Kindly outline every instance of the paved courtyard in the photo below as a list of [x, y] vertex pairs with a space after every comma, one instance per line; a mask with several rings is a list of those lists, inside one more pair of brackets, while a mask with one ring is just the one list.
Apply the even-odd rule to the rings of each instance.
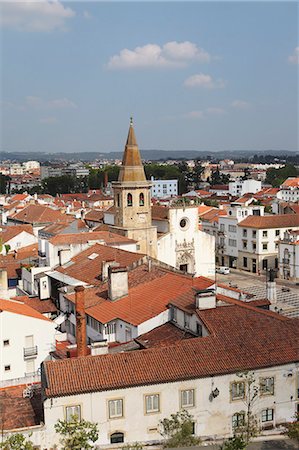
[[[266, 277], [262, 275], [253, 274], [234, 269], [230, 269], [230, 274], [226, 275], [216, 274], [216, 282], [230, 285], [236, 287], [254, 295], [256, 299], [263, 299], [267, 297], [266, 292]], [[299, 287], [294, 283], [282, 280], [276, 280], [277, 284], [277, 310], [287, 316], [292, 317], [299, 317]]]

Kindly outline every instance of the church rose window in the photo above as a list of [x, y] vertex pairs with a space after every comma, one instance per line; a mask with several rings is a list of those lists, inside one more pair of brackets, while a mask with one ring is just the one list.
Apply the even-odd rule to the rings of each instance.
[[180, 228], [182, 229], [186, 229], [188, 225], [189, 222], [187, 218], [182, 218], [180, 221]]

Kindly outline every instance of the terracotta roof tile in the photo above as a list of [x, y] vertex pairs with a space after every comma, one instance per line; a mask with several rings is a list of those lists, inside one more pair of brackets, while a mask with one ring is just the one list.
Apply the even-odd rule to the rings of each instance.
[[3, 388], [0, 388], [0, 402], [1, 406], [0, 425], [1, 430], [14, 430], [14, 429], [31, 427], [40, 424], [42, 420], [42, 412], [41, 389], [40, 384], [34, 384], [34, 394], [32, 398], [24, 398], [23, 395], [26, 385], [21, 385]]
[[56, 313], [57, 309], [55, 305], [52, 301], [51, 299], [42, 300], [38, 297], [18, 296], [12, 299], [21, 302], [34, 309], [40, 313], [42, 314], [51, 313]]
[[0, 312], [4, 311], [31, 317], [38, 319], [52, 322], [51, 321], [36, 310], [26, 304], [25, 303], [13, 300], [8, 300], [0, 299]]
[[[203, 277], [193, 278], [156, 268], [149, 274], [147, 266], [141, 266], [129, 273], [129, 295], [126, 296], [112, 303], [108, 298], [106, 285], [102, 290], [96, 289], [85, 289], [86, 313], [97, 320], [102, 323], [107, 323], [118, 318], [136, 326], [154, 317], [168, 309], [169, 303], [174, 304], [181, 302], [194, 304], [194, 289], [203, 289], [215, 283]], [[74, 303], [75, 301], [75, 294], [65, 296]]]
[[23, 224], [25, 225], [19, 225], [2, 227], [2, 231], [0, 233], [0, 238], [2, 243], [6, 243], [7, 242], [11, 239], [24, 231], [30, 234], [33, 234], [33, 230], [32, 225], [28, 224]]
[[295, 178], [295, 177], [291, 178], [286, 179], [282, 185], [282, 187], [299, 187], [299, 177]]
[[136, 338], [135, 341], [144, 348], [159, 347], [172, 344], [175, 342], [185, 339], [195, 338], [195, 335], [185, 330], [179, 328], [170, 322], [169, 322], [165, 324], [155, 328], [147, 333], [141, 335]]
[[48, 361], [44, 363], [46, 382], [45, 391], [46, 397], [56, 397], [76, 394], [146, 385], [221, 375], [242, 370], [251, 370], [297, 362], [299, 358], [299, 328], [297, 319], [277, 320], [277, 315], [269, 316], [261, 313], [260, 309], [255, 308], [251, 309], [245, 308], [241, 304], [200, 311], [199, 315], [205, 323], [209, 323], [214, 328], [214, 333], [206, 337], [183, 340], [175, 344], [151, 349], [96, 356], [90, 356], [60, 361]]
[[[111, 260], [119, 262], [121, 266], [129, 266], [135, 262], [142, 259], [145, 255], [126, 251], [121, 249], [111, 247], [106, 245], [102, 245], [97, 243], [90, 247], [73, 258], [67, 264], [56, 269], [59, 272], [93, 285], [97, 285], [101, 284], [102, 262]], [[90, 258], [89, 257], [94, 254], [94, 257]]]
[[155, 220], [168, 220], [169, 216], [169, 207], [158, 205], [153, 205], [151, 211], [152, 209], [152, 219]]
[[71, 244], [76, 243], [74, 244], [85, 243], [95, 241], [101, 241], [108, 245], [115, 245], [123, 243], [135, 243], [137, 242], [125, 236], [119, 235], [118, 234], [106, 231], [100, 231], [96, 232], [77, 233], [67, 234], [60, 234], [53, 237], [49, 239], [49, 242], [54, 245], [65, 244]]
[[39, 205], [35, 205], [31, 204], [24, 208], [19, 212], [10, 217], [11, 219], [22, 222], [34, 224], [35, 223], [50, 223], [62, 221], [65, 222], [72, 221], [72, 218], [61, 213], [61, 211], [56, 209], [55, 210], [45, 206]]
[[274, 228], [278, 228], [299, 227], [299, 214], [285, 214], [283, 215], [275, 215], [257, 216], [253, 215], [249, 216], [239, 223], [239, 227], [254, 228], [261, 229]]

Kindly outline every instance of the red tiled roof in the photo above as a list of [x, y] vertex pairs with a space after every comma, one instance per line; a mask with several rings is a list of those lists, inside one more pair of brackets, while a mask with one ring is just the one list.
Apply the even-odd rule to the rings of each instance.
[[227, 214], [227, 212], [225, 210], [216, 208], [209, 211], [200, 217], [202, 221], [214, 222], [218, 222], [219, 218], [219, 216], [226, 216]]
[[239, 226], [249, 228], [265, 229], [270, 228], [278, 228], [299, 227], [299, 215], [295, 214], [286, 214], [282, 215], [273, 215], [259, 216], [251, 215], [249, 216], [239, 223]]
[[169, 207], [165, 206], [157, 205], [153, 205], [151, 209], [152, 211], [152, 219], [155, 220], [168, 220], [168, 217]]
[[291, 178], [286, 179], [282, 185], [282, 187], [299, 187], [299, 177], [295, 178], [295, 177]]
[[54, 245], [65, 244], [71, 244], [75, 243], [76, 244], [85, 243], [93, 241], [104, 241], [105, 244], [109, 245], [114, 245], [124, 243], [135, 243], [137, 242], [125, 236], [124, 236], [106, 231], [100, 231], [96, 232], [77, 233], [67, 234], [60, 234], [53, 237], [49, 239], [49, 242]]
[[11, 202], [17, 201], [21, 201], [26, 199], [28, 196], [28, 194], [16, 194], [11, 198]]
[[[69, 261], [67, 264], [56, 269], [59, 272], [74, 278], [93, 285], [98, 285], [101, 283], [100, 278], [102, 271], [102, 262], [111, 260], [119, 262], [121, 266], [129, 266], [135, 262], [142, 259], [145, 255], [126, 251], [121, 249], [111, 247], [106, 245], [102, 245], [97, 243], [87, 249], [71, 259], [72, 265]], [[98, 255], [91, 259], [88, 257], [93, 254]]]
[[142, 335], [135, 339], [136, 342], [144, 348], [160, 347], [162, 346], [169, 345], [181, 340], [186, 339], [194, 338], [195, 336], [191, 333], [185, 330], [179, 328], [172, 323], [168, 322]]
[[[107, 289], [101, 292], [89, 289], [85, 290], [87, 306], [86, 313], [97, 320], [102, 323], [107, 323], [118, 318], [135, 326], [137, 326], [150, 319], [167, 310], [169, 302], [173, 303], [172, 300], [183, 294], [190, 295], [193, 299], [194, 304], [194, 289], [204, 289], [207, 285], [207, 279], [200, 277], [195, 279], [171, 272], [158, 271], [159, 273], [149, 280], [145, 277], [141, 283], [138, 279], [138, 284], [134, 286], [130, 286], [128, 295], [114, 302], [107, 299]], [[75, 298], [74, 294], [65, 297], [74, 302]], [[140, 274], [142, 269], [137, 268], [136, 273], [132, 275]], [[210, 279], [208, 284], [209, 286], [213, 283]]]
[[60, 221], [65, 222], [73, 220], [74, 219], [62, 214], [60, 210], [55, 210], [45, 206], [32, 204], [24, 208], [19, 212], [10, 217], [11, 219], [26, 223], [32, 223], [30, 224], [39, 223], [51, 223]]
[[39, 312], [39, 313], [44, 314], [49, 313], [53, 313], [57, 312], [57, 309], [52, 300], [48, 299], [44, 300], [40, 300], [39, 297], [17, 296], [12, 299], [23, 303]]
[[211, 192], [213, 190], [218, 190], [222, 191], [224, 190], [228, 191], [229, 189], [229, 185], [214, 185], [210, 187]]
[[104, 211], [102, 210], [90, 210], [85, 216], [85, 220], [87, 220], [95, 222], [102, 222], [104, 217]]
[[222, 375], [239, 371], [250, 370], [286, 364], [299, 361], [299, 321], [295, 319], [280, 320], [276, 314], [269, 316], [257, 308], [248, 309], [240, 305], [235, 305], [204, 310], [197, 313], [203, 322], [213, 329], [213, 333], [206, 337], [183, 340], [172, 345], [157, 348], [97, 356], [90, 356], [60, 361], [48, 361], [44, 363], [45, 376], [46, 382], [45, 391], [46, 397], [58, 397], [98, 391], [120, 389], [137, 386], [154, 384]]
[[0, 402], [1, 406], [0, 425], [1, 430], [14, 430], [14, 429], [31, 427], [40, 424], [42, 420], [42, 412], [41, 389], [39, 384], [35, 383], [33, 386], [35, 387], [32, 399], [28, 397], [24, 398], [23, 395], [26, 385], [20, 385], [4, 388], [0, 388]]
[[1, 232], [0, 233], [0, 238], [2, 243], [6, 243], [7, 242], [19, 234], [25, 231], [26, 232], [30, 234], [33, 234], [33, 230], [32, 225], [28, 224], [23, 224], [25, 225], [19, 225], [3, 227]]
[[36, 310], [26, 304], [22, 302], [17, 301], [0, 299], [0, 312], [4, 311], [31, 317], [42, 320], [51, 321]]

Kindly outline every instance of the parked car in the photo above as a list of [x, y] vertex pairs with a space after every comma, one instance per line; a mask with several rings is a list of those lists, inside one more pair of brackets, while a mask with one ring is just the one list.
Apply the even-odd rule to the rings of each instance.
[[222, 274], [226, 275], [230, 273], [230, 271], [229, 267], [221, 266], [222, 267], [217, 267], [216, 269], [216, 273]]

